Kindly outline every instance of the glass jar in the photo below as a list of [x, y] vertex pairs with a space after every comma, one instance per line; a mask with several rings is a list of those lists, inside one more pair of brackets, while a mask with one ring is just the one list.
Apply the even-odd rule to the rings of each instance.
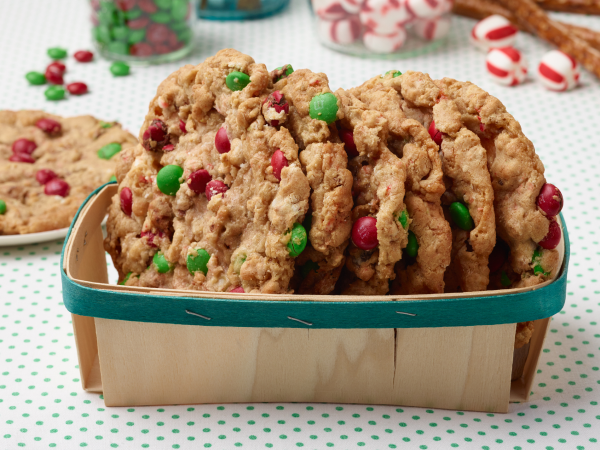
[[188, 54], [193, 46], [192, 15], [194, 0], [91, 0], [92, 12], [91, 18], [93, 25], [93, 39], [101, 55], [108, 59], [138, 63], [162, 63], [176, 60]]
[[279, 12], [289, 4], [289, 0], [199, 0], [198, 5], [198, 17], [205, 19], [216, 20], [232, 20], [255, 19], [272, 15]]
[[451, 12], [454, 0], [311, 0], [315, 16], [318, 36], [322, 44], [337, 51], [361, 57], [393, 59], [412, 57], [440, 47], [451, 29]]

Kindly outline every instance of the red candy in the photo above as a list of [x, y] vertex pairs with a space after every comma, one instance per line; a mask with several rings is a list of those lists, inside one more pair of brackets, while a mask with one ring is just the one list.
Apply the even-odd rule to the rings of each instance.
[[46, 184], [53, 179], [57, 178], [58, 176], [56, 173], [51, 170], [47, 169], [40, 169], [36, 174], [36, 179], [41, 185], [45, 185]]
[[353, 136], [353, 131], [346, 129], [340, 129], [339, 134], [344, 143], [346, 152], [349, 157], [354, 157], [359, 155]]
[[[282, 112], [282, 110], [285, 114], [289, 114], [289, 105], [284, 96], [279, 90], [277, 90], [270, 94], [262, 103], [267, 103], [267, 108], [273, 108], [277, 114]], [[269, 124], [274, 127], [279, 126], [279, 120], [270, 120], [266, 119]]]
[[223, 193], [224, 194], [228, 189], [226, 184], [219, 180], [213, 180], [206, 184], [205, 193], [206, 196], [209, 201], [215, 195]]
[[442, 134], [437, 128], [434, 121], [432, 121], [430, 125], [428, 130], [431, 137], [438, 146], [441, 145], [442, 141]]
[[156, 247], [158, 246], [154, 243], [154, 239], [156, 236], [155, 234], [149, 231], [143, 231], [142, 233], [141, 231], [140, 238], [148, 237], [147, 238], [147, 245], [150, 247]]
[[55, 120], [48, 118], [42, 118], [36, 122], [36, 126], [47, 134], [52, 135], [60, 133], [62, 128], [61, 124]]
[[271, 165], [273, 169], [273, 174], [278, 181], [281, 181], [281, 172], [283, 168], [288, 166], [288, 162], [284, 154], [281, 150], [276, 150], [273, 154], [271, 160]]
[[128, 21], [127, 24], [130, 29], [132, 29], [136, 30], [145, 28], [148, 24], [150, 20], [148, 17], [139, 17], [139, 18], [132, 20]]
[[197, 194], [201, 194], [201, 193], [206, 191], [207, 184], [212, 180], [212, 178], [208, 171], [204, 169], [201, 169], [191, 173], [188, 177], [187, 182], [189, 188]]
[[74, 57], [78, 62], [85, 63], [91, 62], [93, 60], [94, 54], [90, 51], [85, 50], [81, 50], [74, 53]]
[[559, 189], [555, 186], [546, 182], [543, 186], [538, 197], [537, 202], [538, 207], [548, 216], [551, 217], [558, 215], [562, 209], [563, 205], [563, 197]]
[[24, 138], [20, 138], [13, 142], [12, 147], [12, 152], [15, 154], [23, 154], [30, 155], [34, 152], [37, 147], [36, 143], [30, 140]]
[[187, 133], [186, 127], [186, 123], [182, 120], [180, 118], [179, 126], [182, 133]]
[[45, 76], [48, 82], [55, 85], [60, 85], [64, 84], [63, 74], [59, 72], [52, 70], [51, 71], [50, 68], [46, 69]]
[[54, 61], [47, 66], [46, 71], [50, 71], [61, 74], [62, 76], [66, 71], [66, 67], [62, 62], [58, 61]]
[[170, 144], [163, 146], [163, 151], [165, 152], [169, 152], [174, 150], [174, 145]]
[[490, 273], [498, 272], [506, 260], [508, 256], [509, 248], [507, 244], [502, 240], [498, 238], [495, 246], [489, 257], [489, 267]]
[[82, 95], [88, 92], [88, 88], [86, 84], [82, 82], [75, 82], [68, 84], [66, 87], [70, 94], [75, 95]]
[[123, 11], [128, 11], [134, 8], [136, 5], [137, 0], [118, 0], [115, 2], [118, 8]]
[[538, 243], [542, 248], [547, 249], [553, 249], [557, 247], [560, 241], [561, 237], [561, 232], [560, 227], [555, 219], [551, 219], [550, 222], [549, 230], [546, 236]]
[[231, 145], [227, 133], [226, 129], [223, 125], [218, 131], [215, 136], [215, 146], [217, 150], [220, 154], [228, 153], [231, 149]]
[[244, 287], [239, 286], [235, 288], [230, 290], [229, 292], [236, 293], [243, 293], [245, 292], [243, 288]]
[[153, 13], [157, 12], [158, 8], [157, 7], [153, 2], [152, 0], [139, 0], [138, 5], [141, 10], [149, 14], [153, 14]]
[[128, 216], [131, 216], [132, 212], [132, 203], [133, 205], [132, 191], [127, 187], [123, 187], [120, 193], [120, 202], [122, 211]]
[[352, 233], [352, 241], [357, 247], [363, 250], [370, 250], [374, 248], [378, 245], [377, 231], [376, 222], [377, 224], [376, 218], [368, 216], [360, 218], [353, 224]]
[[[149, 127], [144, 131], [143, 136], [143, 145], [146, 150], [156, 151], [157, 150], [161, 150], [168, 140], [168, 130], [166, 124], [162, 120], [158, 119], [153, 119]], [[152, 147], [151, 143], [156, 142], [156, 146]]]
[[70, 188], [69, 184], [65, 181], [61, 179], [55, 178], [46, 183], [45, 186], [44, 191], [46, 195], [56, 195], [60, 196], [65, 197], [69, 194]]
[[147, 56], [151, 56], [153, 53], [153, 49], [151, 45], [147, 43], [143, 42], [142, 42], [134, 44], [130, 48], [130, 54], [134, 56], [144, 57]]
[[161, 44], [168, 40], [170, 36], [171, 32], [167, 26], [163, 24], [154, 23], [148, 27], [146, 34], [147, 41], [151, 43], [156, 45]]
[[155, 53], [160, 54], [166, 54], [171, 52], [172, 50], [169, 45], [163, 44], [158, 44], [154, 46]]
[[35, 162], [34, 158], [27, 154], [19, 153], [18, 154], [14, 154], [9, 157], [9, 160], [13, 162], [33, 163]]

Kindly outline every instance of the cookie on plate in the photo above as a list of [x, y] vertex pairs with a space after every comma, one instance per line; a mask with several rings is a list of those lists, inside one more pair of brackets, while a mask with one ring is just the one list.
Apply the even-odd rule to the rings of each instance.
[[109, 181], [115, 174], [115, 155], [123, 149], [135, 144], [136, 138], [121, 128], [120, 124], [103, 122], [91, 116], [63, 118], [40, 111], [5, 111], [0, 111], [0, 198], [6, 206], [5, 210], [0, 216], [0, 235], [24, 234], [48, 231], [68, 227], [81, 204], [94, 189]]

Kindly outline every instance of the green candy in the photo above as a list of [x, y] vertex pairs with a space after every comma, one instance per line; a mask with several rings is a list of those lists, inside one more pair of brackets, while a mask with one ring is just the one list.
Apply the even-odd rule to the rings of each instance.
[[112, 123], [104, 122], [105, 121], [100, 121], [100, 127], [104, 129], [109, 128], [113, 127], [112, 126]]
[[408, 226], [408, 220], [409, 218], [407, 213], [406, 210], [403, 210], [400, 215], [398, 219], [404, 229], [406, 229]]
[[234, 272], [235, 273], [239, 275], [240, 274], [242, 265], [243, 265], [247, 258], [247, 256], [244, 252], [244, 254], [238, 255], [235, 260], [233, 264], [233, 268]]
[[185, 29], [180, 31], [177, 31], [176, 33], [178, 37], [178, 40], [186, 44], [191, 40], [192, 36], [192, 31], [188, 28]]
[[305, 229], [300, 223], [295, 223], [293, 226], [290, 239], [287, 245], [289, 252], [290, 256], [295, 257], [299, 256], [305, 248], [307, 244], [307, 234]]
[[123, 41], [127, 39], [129, 32], [129, 28], [125, 26], [117, 26], [119, 27], [114, 27], [112, 30], [113, 36], [115, 40], [123, 40]]
[[532, 259], [532, 263], [538, 262], [541, 260], [542, 252], [542, 251], [541, 247], [538, 246], [534, 251]]
[[7, 207], [6, 202], [4, 200], [0, 199], [0, 215], [4, 215], [6, 213]]
[[[107, 49], [108, 51], [114, 54], [123, 55], [128, 55], [129, 53], [129, 45], [125, 42], [118, 41], [114, 41], [109, 43], [108, 42]], [[112, 65], [111, 67], [111, 72], [112, 70]], [[113, 74], [114, 76], [114, 71]]]
[[188, 4], [189, 4], [188, 0], [173, 0], [171, 10], [171, 14], [172, 18], [176, 21], [180, 21], [185, 20], [188, 12]]
[[180, 187], [180, 180], [183, 175], [183, 170], [180, 166], [176, 165], [168, 165], [159, 170], [157, 175], [156, 180], [159, 190], [163, 193], [167, 195], [175, 196]]
[[392, 79], [402, 75], [402, 72], [401, 72], [397, 70], [393, 69], [388, 71], [382, 76], [382, 78], [389, 74], [389, 73], [393, 73]]
[[112, 33], [111, 29], [107, 26], [105, 26], [101, 25], [101, 26], [94, 27], [93, 32], [93, 36], [96, 41], [103, 44], [106, 44], [112, 41]]
[[543, 251], [541, 247], [537, 247], [534, 251], [532, 259], [532, 264], [534, 264], [534, 268], [533, 269], [534, 275], [538, 275], [541, 274], [546, 275], [546, 276], [550, 274], [550, 272], [545, 272], [541, 264], [542, 253]]
[[111, 143], [104, 146], [97, 151], [97, 154], [99, 158], [109, 160], [115, 155], [120, 152], [122, 148], [121, 144], [117, 143]]
[[129, 272], [122, 281], [117, 284], [120, 285], [125, 285], [126, 283], [129, 279], [132, 274], [132, 272]]
[[142, 15], [142, 11], [138, 8], [137, 7], [128, 11], [124, 11], [124, 15], [127, 20], [134, 20], [138, 18]]
[[507, 287], [511, 285], [512, 283], [506, 272], [507, 271], [502, 271], [500, 281], [502, 285], [502, 286]]
[[208, 270], [207, 265], [211, 257], [207, 251], [203, 249], [195, 249], [196, 255], [189, 254], [187, 258], [187, 267], [189, 272], [193, 275], [195, 272], [200, 271], [206, 275]]
[[190, 27], [186, 21], [178, 21], [171, 24], [170, 23], [170, 28], [174, 31], [178, 33], [184, 30], [189, 30]]
[[137, 30], [132, 30], [129, 35], [128, 38], [127, 42], [130, 44], [135, 44], [140, 42], [145, 38], [146, 34], [146, 30], [144, 29], [141, 29]]
[[171, 6], [173, 2], [173, 0], [154, 0], [154, 3], [161, 9], [169, 9]]
[[126, 63], [120, 62], [114, 62], [110, 67], [111, 72], [115, 77], [120, 76], [125, 76], [129, 75], [130, 71], [130, 67]]
[[233, 91], [239, 91], [245, 88], [250, 82], [250, 78], [247, 74], [236, 71], [232, 71], [226, 78], [226, 84], [229, 89]]
[[333, 123], [336, 119], [337, 112], [338, 110], [337, 99], [334, 94], [328, 92], [328, 93], [319, 94], [312, 98], [309, 107], [309, 114], [312, 119], [322, 120], [329, 124]]
[[[276, 81], [278, 81], [285, 77], [289, 76], [290, 75], [294, 72], [294, 70], [291, 64], [287, 64], [287, 67], [285, 72], [284, 75], [279, 76]], [[280, 70], [284, 67], [283, 66], [279, 66], [281, 67], [276, 68], [276, 70]]]
[[109, 180], [109, 182], [117, 182], [117, 179], [115, 175], [112, 175]]
[[153, 263], [155, 266], [158, 273], [166, 273], [170, 271], [171, 267], [170, 263], [169, 263], [165, 257], [162, 252], [158, 251], [153, 257]]
[[311, 271], [313, 271], [317, 272], [320, 268], [319, 264], [310, 260], [308, 262], [303, 265], [300, 269], [302, 277], [305, 278], [308, 276]]
[[45, 75], [39, 72], [33, 71], [26, 73], [25, 77], [30, 84], [33, 85], [42, 85], [46, 83], [46, 79]]
[[413, 258], [417, 256], [418, 252], [419, 245], [417, 239], [415, 235], [412, 231], [408, 230], [408, 243], [405, 249], [407, 255]]
[[56, 60], [63, 59], [67, 57], [67, 52], [65, 49], [57, 47], [52, 47], [54, 48], [49, 48], [47, 51], [48, 56], [53, 59]]
[[64, 99], [65, 97], [66, 92], [64, 88], [60, 86], [50, 86], [45, 90], [44, 94], [48, 100], [56, 101]]
[[468, 208], [463, 204], [459, 202], [453, 202], [449, 207], [451, 217], [455, 224], [460, 228], [464, 230], [469, 231], [474, 228], [474, 223], [470, 215]]
[[171, 18], [170, 14], [166, 12], [160, 11], [158, 12], [150, 15], [151, 20], [157, 23], [164, 24], [170, 22]]

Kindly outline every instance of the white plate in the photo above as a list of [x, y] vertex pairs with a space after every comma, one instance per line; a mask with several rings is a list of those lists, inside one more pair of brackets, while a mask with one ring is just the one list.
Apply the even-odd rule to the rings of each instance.
[[69, 227], [61, 229], [35, 233], [0, 236], [0, 247], [23, 245], [38, 243], [65, 238], [67, 235]]

